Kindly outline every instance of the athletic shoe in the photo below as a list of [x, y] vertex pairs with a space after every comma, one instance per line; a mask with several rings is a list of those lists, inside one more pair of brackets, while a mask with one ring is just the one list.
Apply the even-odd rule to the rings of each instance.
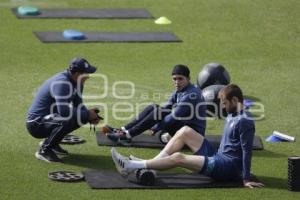
[[55, 154], [60, 155], [68, 155], [68, 151], [67, 151], [64, 149], [59, 145], [55, 146], [57, 147], [52, 148], [52, 150]]
[[126, 157], [125, 157], [118, 153], [116, 149], [114, 147], [112, 148], [111, 149], [111, 155], [116, 167], [117, 171], [123, 176], [129, 176], [127, 175], [135, 170], [133, 169], [129, 169], [128, 167], [130, 160]]
[[130, 154], [129, 159], [135, 161], [141, 161], [145, 159], [138, 158], [132, 155], [131, 156]]
[[[68, 155], [68, 151], [67, 151], [64, 149], [59, 145], [53, 148], [52, 149], [53, 152], [58, 155]], [[42, 147], [45, 140], [43, 140], [39, 142], [39, 147]]]
[[114, 132], [114, 131], [119, 129], [115, 128], [114, 128], [108, 125], [106, 125], [102, 127], [102, 133], [106, 134], [109, 133]]
[[53, 162], [61, 162], [63, 161], [59, 158], [57, 156], [52, 150], [40, 150], [35, 153], [35, 157], [40, 160], [42, 160], [50, 163]]
[[39, 146], [40, 148], [43, 144], [45, 140], [41, 140], [39, 143]]
[[160, 140], [163, 144], [167, 144], [171, 139], [172, 137], [173, 136], [169, 135], [169, 133], [164, 133], [160, 135]]
[[116, 143], [121, 143], [121, 144], [125, 142], [126, 143], [131, 143], [131, 138], [127, 138], [126, 135], [126, 133], [122, 130], [119, 129], [119, 130], [105, 134], [107, 135], [107, 138]]

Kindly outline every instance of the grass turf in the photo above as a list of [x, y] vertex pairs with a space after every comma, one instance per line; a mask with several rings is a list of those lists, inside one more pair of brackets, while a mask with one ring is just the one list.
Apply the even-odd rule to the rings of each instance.
[[[190, 66], [193, 82], [202, 65], [213, 61], [223, 63], [230, 73], [233, 82], [239, 84], [247, 95], [258, 98], [264, 105], [265, 119], [256, 123], [256, 134], [264, 138], [274, 130], [283, 131], [300, 138], [299, 121], [300, 117], [299, 96], [300, 73], [299, 36], [299, 17], [300, 2], [296, 0], [255, 0], [251, 1], [237, 0], [155, 0], [123, 0], [81, 1], [77, 0], [61, 1], [56, 0], [34, 1], [0, 1], [0, 41], [1, 51], [0, 77], [1, 107], [0, 146], [1, 151], [0, 162], [0, 199], [141, 199], [200, 199], [299, 199], [299, 193], [287, 191], [287, 156], [300, 155], [300, 142], [273, 144], [265, 143], [265, 151], [254, 151], [252, 162], [252, 171], [266, 184], [265, 188], [252, 190], [248, 189], [152, 190], [90, 190], [86, 183], [66, 184], [49, 181], [46, 174], [50, 171], [59, 170], [81, 171], [87, 169], [114, 169], [108, 147], [98, 147], [93, 134], [85, 127], [75, 133], [88, 141], [85, 145], [65, 146], [72, 154], [64, 160], [65, 164], [49, 164], [36, 160], [33, 155], [37, 148], [38, 141], [29, 136], [24, 125], [27, 110], [31, 103], [36, 88], [46, 79], [55, 73], [64, 69], [71, 58], [77, 55], [83, 56], [99, 67], [99, 71], [107, 76], [111, 95], [113, 83], [121, 80], [132, 81], [136, 87], [135, 97], [129, 101], [140, 103], [151, 101], [158, 103], [165, 101], [154, 96], [160, 93], [165, 94], [173, 89], [170, 77], [170, 71], [173, 65], [181, 62]], [[154, 25], [153, 20], [70, 20], [48, 19], [19, 20], [10, 12], [10, 7], [25, 4], [21, 2], [42, 7], [129, 8], [147, 8], [155, 17], [166, 16], [174, 22], [167, 26]], [[31, 31], [61, 30], [70, 28], [84, 30], [123, 31], [172, 31], [182, 39], [184, 43], [169, 43], [131, 44], [125, 43], [63, 44], [43, 44], [33, 35]], [[112, 106], [117, 100], [109, 96], [99, 101], [108, 105], [106, 118], [111, 125], [120, 126], [125, 122], [112, 119]], [[128, 149], [120, 148], [120, 152], [148, 158], [156, 154], [158, 150], [142, 149]], [[207, 133], [221, 132], [223, 124], [221, 120], [208, 121]], [[141, 95], [150, 95], [147, 100], [141, 100]], [[87, 99], [87, 103], [96, 102]], [[93, 92], [92, 86], [87, 91]]]

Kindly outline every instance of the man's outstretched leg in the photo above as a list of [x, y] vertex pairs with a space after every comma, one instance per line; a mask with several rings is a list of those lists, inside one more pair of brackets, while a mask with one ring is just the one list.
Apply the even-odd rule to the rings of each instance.
[[126, 142], [130, 142], [132, 137], [134, 137], [138, 135], [151, 128], [162, 119], [166, 115], [170, 113], [170, 111], [162, 111], [162, 110], [159, 105], [154, 104], [147, 106], [139, 115], [139, 116], [123, 127], [119, 129], [114, 129], [116, 130], [112, 132], [107, 134], [107, 137], [111, 140], [115, 142], [126, 141]]
[[204, 139], [204, 137], [193, 129], [187, 126], [184, 126], [176, 132], [176, 133], [166, 145], [163, 150], [164, 151], [170, 155], [181, 150], [186, 144], [193, 153], [194, 153], [202, 146]]
[[[160, 153], [152, 159], [162, 158], [171, 155], [176, 152], [179, 152], [185, 145], [188, 146], [190, 150], [194, 153], [195, 153], [200, 150], [204, 142], [206, 144], [205, 138], [200, 134], [191, 128], [187, 126], [184, 126], [176, 132], [176, 133], [171, 139]], [[135, 157], [131, 155], [130, 159], [131, 158], [135, 159]]]
[[135, 159], [129, 160], [129, 158], [123, 156], [117, 153], [117, 151], [112, 147], [112, 157], [115, 163], [118, 170], [121, 174], [129, 173], [135, 169], [141, 168], [145, 168], [161, 170], [168, 169], [176, 167], [183, 167], [194, 171], [201, 170], [205, 160], [205, 156], [187, 155], [181, 154], [183, 153], [177, 153], [186, 145], [190, 148], [193, 153], [199, 152], [202, 148], [203, 143], [206, 144], [204, 137], [189, 127], [185, 126], [180, 129], [172, 138], [169, 142], [164, 148], [157, 156], [152, 159], [148, 160], [141, 160]]
[[138, 124], [142, 124], [142, 122], [146, 119], [150, 120], [148, 119], [156, 119], [158, 110], [159, 109], [159, 105], [155, 104], [151, 104], [151, 105], [146, 106], [143, 111], [139, 113], [139, 115], [130, 122], [123, 127], [122, 128], [126, 130], [129, 130], [135, 127], [136, 126], [141, 126]]
[[205, 162], [205, 156], [187, 155], [178, 152], [166, 157], [148, 160], [135, 161], [123, 156], [117, 152], [115, 148], [112, 148], [111, 151], [112, 158], [114, 162], [119, 173], [123, 175], [127, 175], [137, 169], [143, 169], [164, 170], [171, 169], [177, 167], [182, 167], [196, 172], [201, 171], [203, 167]]

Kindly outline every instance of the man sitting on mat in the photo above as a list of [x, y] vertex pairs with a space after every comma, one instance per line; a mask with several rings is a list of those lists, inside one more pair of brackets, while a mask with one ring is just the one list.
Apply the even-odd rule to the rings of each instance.
[[28, 112], [26, 125], [27, 129], [32, 136], [36, 138], [46, 138], [40, 147], [39, 151], [35, 153], [36, 158], [49, 162], [61, 162], [61, 159], [55, 154], [65, 155], [69, 153], [58, 145], [64, 137], [71, 132], [77, 129], [84, 124], [88, 123], [97, 124], [101, 118], [96, 114], [100, 111], [96, 108], [90, 109], [89, 110], [83, 105], [81, 96], [83, 89], [83, 85], [88, 78], [88, 74], [94, 73], [97, 69], [95, 67], [90, 65], [84, 58], [74, 58], [66, 71], [62, 72], [55, 75], [43, 83], [43, 84], [39, 89], [31, 106]]
[[132, 137], [134, 137], [150, 129], [153, 134], [161, 130], [168, 132], [170, 135], [174, 135], [182, 126], [189, 126], [200, 134], [204, 136], [206, 125], [206, 108], [202, 92], [190, 83], [190, 72], [188, 67], [184, 65], [177, 65], [173, 68], [172, 77], [176, 90], [172, 94], [167, 103], [161, 107], [158, 105], [149, 105], [140, 113], [138, 117], [120, 129], [114, 129], [108, 126], [106, 126], [107, 137], [114, 142], [130, 142]]
[[[203, 136], [190, 127], [185, 126], [177, 132], [158, 155], [152, 159], [148, 160], [142, 160], [134, 157], [128, 158], [123, 156], [117, 152], [113, 147], [111, 151], [113, 160], [117, 169], [121, 174], [125, 175], [132, 172], [133, 170], [147, 168], [145, 169], [164, 170], [176, 167], [181, 167], [204, 174], [211, 177], [216, 180], [220, 180], [224, 181], [231, 180], [239, 180], [242, 178], [245, 187], [263, 187], [262, 183], [251, 181], [250, 174], [252, 146], [255, 130], [255, 126], [250, 114], [243, 110], [243, 97], [242, 92], [237, 85], [231, 84], [222, 89], [220, 93], [221, 103], [229, 114], [226, 119], [223, 136], [218, 151], [215, 150]], [[194, 155], [186, 155], [179, 152], [185, 145], [191, 149]]]

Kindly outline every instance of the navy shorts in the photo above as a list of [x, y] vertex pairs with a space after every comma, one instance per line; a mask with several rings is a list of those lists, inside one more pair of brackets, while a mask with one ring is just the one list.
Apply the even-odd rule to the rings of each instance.
[[205, 138], [204, 141], [201, 147], [194, 155], [204, 156], [205, 158], [204, 164], [201, 171], [199, 173], [209, 176], [216, 180], [226, 181], [227, 180], [235, 180], [240, 179], [240, 174], [241, 176], [240, 170], [238, 170], [235, 164], [232, 160], [225, 157], [221, 155], [217, 154], [216, 149], [213, 148]]
[[206, 138], [205, 137], [202, 145], [197, 152], [194, 153], [194, 155], [205, 156], [211, 157], [216, 154], [216, 149], [212, 147]]
[[213, 160], [213, 168], [211, 171], [210, 175], [213, 179], [222, 181], [239, 180], [241, 179], [241, 170], [237, 168], [237, 166], [233, 160], [221, 155], [217, 154], [212, 157], [209, 157], [208, 160]]
[[216, 153], [216, 149], [213, 148], [207, 140], [206, 138], [205, 138], [202, 145], [197, 152], [194, 153], [194, 155], [204, 156], [205, 158], [204, 164], [201, 171], [198, 173], [204, 174], [209, 176], [211, 173], [214, 167], [214, 161], [215, 160], [211, 159]]

